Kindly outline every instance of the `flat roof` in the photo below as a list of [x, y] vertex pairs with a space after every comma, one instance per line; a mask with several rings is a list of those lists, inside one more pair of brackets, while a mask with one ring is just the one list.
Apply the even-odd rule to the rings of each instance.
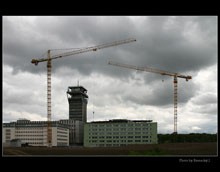
[[124, 123], [135, 122], [139, 123], [137, 122], [152, 122], [152, 120], [135, 120], [121, 119], [110, 119], [112, 120], [104, 121], [93, 121], [88, 123]]
[[87, 91], [87, 89], [86, 89], [82, 86], [70, 86], [67, 88], [74, 89], [79, 88], [85, 90], [83, 91]]

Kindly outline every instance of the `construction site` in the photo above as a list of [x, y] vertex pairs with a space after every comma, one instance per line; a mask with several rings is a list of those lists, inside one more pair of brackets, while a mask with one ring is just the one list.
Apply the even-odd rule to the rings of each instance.
[[[52, 60], [60, 60], [64, 57], [72, 56], [88, 52], [97, 51], [102, 49], [129, 43], [137, 41], [135, 39], [127, 39], [80, 49], [60, 54], [51, 55], [51, 50], [47, 50], [47, 58], [32, 59], [31, 63], [37, 66], [40, 62], [46, 62], [47, 72], [47, 121], [31, 121], [28, 119], [19, 119], [15, 122], [3, 123], [3, 154], [6, 155], [87, 155], [217, 155], [217, 146], [216, 141], [204, 143], [170, 143], [160, 144], [158, 137], [158, 127], [159, 123], [150, 119], [146, 120], [113, 119], [109, 120], [88, 122], [87, 119], [88, 90], [81, 85], [73, 86], [67, 86], [67, 100], [69, 104], [69, 118], [52, 121], [52, 96], [51, 92], [52, 88], [51, 82], [52, 68]], [[149, 67], [141, 67], [129, 64], [110, 61], [107, 64], [123, 68], [124, 68], [158, 74], [160, 75], [173, 77], [173, 132], [171, 134], [175, 139], [178, 135], [177, 123], [178, 117], [178, 79], [183, 79], [187, 81], [191, 80], [192, 76], [180, 74], [177, 72], [171, 72]]]

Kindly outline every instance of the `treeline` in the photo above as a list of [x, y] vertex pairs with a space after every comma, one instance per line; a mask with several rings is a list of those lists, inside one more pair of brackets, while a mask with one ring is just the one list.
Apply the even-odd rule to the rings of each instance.
[[217, 142], [217, 134], [198, 133], [192, 133], [188, 134], [158, 134], [158, 143], [175, 143], [184, 142], [182, 143], [187, 142]]

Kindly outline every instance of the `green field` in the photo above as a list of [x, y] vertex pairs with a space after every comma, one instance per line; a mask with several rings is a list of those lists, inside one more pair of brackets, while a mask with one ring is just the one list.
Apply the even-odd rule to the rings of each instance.
[[209, 155], [207, 156], [217, 155], [217, 143], [215, 142], [209, 142], [205, 143], [167, 143], [163, 144], [141, 145], [132, 145], [123, 147], [107, 148], [102, 147], [98, 148], [73, 147], [55, 147], [51, 148], [41, 147], [26, 147], [16, 148], [4, 147], [3, 150], [3, 156], [22, 156], [43, 155], [62, 156], [72, 156], [99, 155], [115, 155], [138, 156], [136, 155], [144, 156], [164, 156], [191, 155]]

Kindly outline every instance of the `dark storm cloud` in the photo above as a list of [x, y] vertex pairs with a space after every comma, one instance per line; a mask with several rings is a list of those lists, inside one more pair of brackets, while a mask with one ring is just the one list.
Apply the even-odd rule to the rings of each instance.
[[38, 25], [41, 32], [45, 32], [46, 34], [53, 35], [59, 38], [60, 41], [66, 44], [66, 43], [73, 44], [73, 47], [80, 48], [76, 45], [81, 45], [85, 44], [87, 46], [90, 44], [95, 44], [107, 42], [113, 39], [123, 39], [129, 36], [133, 36], [133, 28], [134, 26], [127, 17], [110, 17], [112, 16], [101, 17], [91, 16], [93, 17], [85, 16], [79, 16], [77, 17], [54, 17], [49, 19], [50, 22], [48, 26], [48, 20], [45, 20], [45, 17], [40, 17], [36, 19], [36, 25]]
[[[78, 71], [82, 76], [92, 76], [93, 73], [98, 73], [104, 76], [109, 76], [129, 84], [125, 90], [110, 87], [114, 94], [110, 91], [104, 92], [109, 98], [113, 95], [117, 95], [118, 100], [125, 102], [129, 101], [137, 104], [146, 105], [165, 106], [173, 103], [173, 78], [145, 72], [138, 72], [133, 70], [116, 67], [106, 64], [110, 60], [117, 61], [122, 63], [135, 65], [144, 67], [145, 66], [156, 68], [172, 72], [177, 72], [187, 75], [191, 72], [193, 79], [198, 71], [216, 63], [217, 59], [217, 17], [207, 17], [203, 16], [199, 17], [161, 17], [157, 16], [149, 17], [133, 18], [117, 16], [77, 16], [57, 17], [36, 17], [30, 22], [18, 17], [3, 17], [3, 63], [12, 67], [14, 75], [20, 71], [35, 73], [46, 73], [46, 63], [41, 63], [36, 66], [30, 63], [32, 58], [46, 57], [46, 51], [49, 49], [72, 48], [78, 48], [96, 45], [132, 37], [137, 39], [137, 42], [127, 44], [100, 50], [96, 52], [90, 52], [52, 61], [52, 73], [62, 77], [59, 73], [65, 68]], [[178, 103], [185, 103], [195, 95], [197, 89], [193, 82], [184, 84], [179, 80], [178, 89]], [[131, 83], [131, 81], [137, 82], [134, 86], [139, 89], [133, 91]], [[60, 53], [60, 50], [53, 50], [52, 54]], [[72, 74], [68, 73], [69, 78], [72, 79]], [[139, 86], [137, 83], [144, 80]], [[5, 101], [9, 101], [10, 96]]]
[[[206, 66], [216, 63], [217, 51], [217, 45], [216, 36], [217, 30], [216, 26], [215, 17], [209, 17], [210, 21], [209, 26], [212, 34], [207, 34], [207, 30], [202, 30], [198, 27], [196, 27], [197, 30], [193, 31], [195, 25], [200, 25], [203, 21], [203, 17], [194, 18], [188, 17], [179, 17], [173, 20], [174, 24], [171, 28], [165, 29], [165, 25], [170, 19], [170, 17], [150, 17], [149, 20], [144, 23], [142, 27], [146, 32], [138, 32], [137, 39], [138, 40], [137, 44], [139, 44], [136, 48], [136, 52], [138, 52], [138, 56], [135, 56], [132, 61], [133, 64], [142, 65], [142, 66], [146, 65], [165, 70], [176, 72], [186, 72], [190, 70], [196, 71]], [[191, 33], [187, 38], [185, 33]], [[209, 18], [205, 18], [206, 23]]]
[[[136, 24], [135, 20], [131, 20], [127, 17], [113, 16], [104, 17], [98, 16], [89, 17], [85, 16], [74, 17], [37, 17], [32, 23], [28, 23], [22, 20], [9, 20], [7, 16], [3, 18], [3, 43], [4, 63], [14, 67], [14, 69], [35, 72], [42, 72], [45, 68], [45, 64], [41, 64], [35, 69], [30, 62], [32, 58], [40, 57], [49, 48], [56, 48], [85, 47], [128, 38], [135, 37], [137, 42], [101, 50], [96, 53], [91, 52], [60, 60], [54, 64], [54, 70], [63, 66], [77, 69], [83, 74], [87, 75], [95, 71], [115, 76], [115, 70], [111, 70], [105, 66], [109, 58], [119, 61], [136, 65], [145, 65], [170, 71], [179, 72], [186, 72], [191, 70], [195, 71], [212, 64], [216, 63], [217, 48], [216, 35], [217, 31], [216, 22], [216, 17], [180, 17], [176, 18], [153, 16], [155, 17], [144, 17], [140, 25]], [[186, 31], [196, 36], [192, 43], [184, 34]], [[125, 73], [125, 76], [132, 72], [128, 71]], [[197, 37], [202, 39], [197, 40]]]
[[[159, 80], [152, 82], [149, 87], [149, 84], [144, 85], [144, 87], [139, 87], [141, 86], [137, 84], [134, 88], [137, 88], [135, 89], [130, 89], [131, 91], [126, 92], [126, 94], [121, 94], [124, 92], [120, 93], [120, 94], [124, 95], [122, 97], [124, 101], [128, 100], [138, 104], [145, 105], [161, 106], [165, 106], [173, 103], [174, 90], [173, 83], [173, 78], [169, 78], [171, 79], [163, 80]], [[179, 83], [178, 92], [178, 103], [186, 103], [189, 99], [195, 95], [196, 86], [192, 83]]]

